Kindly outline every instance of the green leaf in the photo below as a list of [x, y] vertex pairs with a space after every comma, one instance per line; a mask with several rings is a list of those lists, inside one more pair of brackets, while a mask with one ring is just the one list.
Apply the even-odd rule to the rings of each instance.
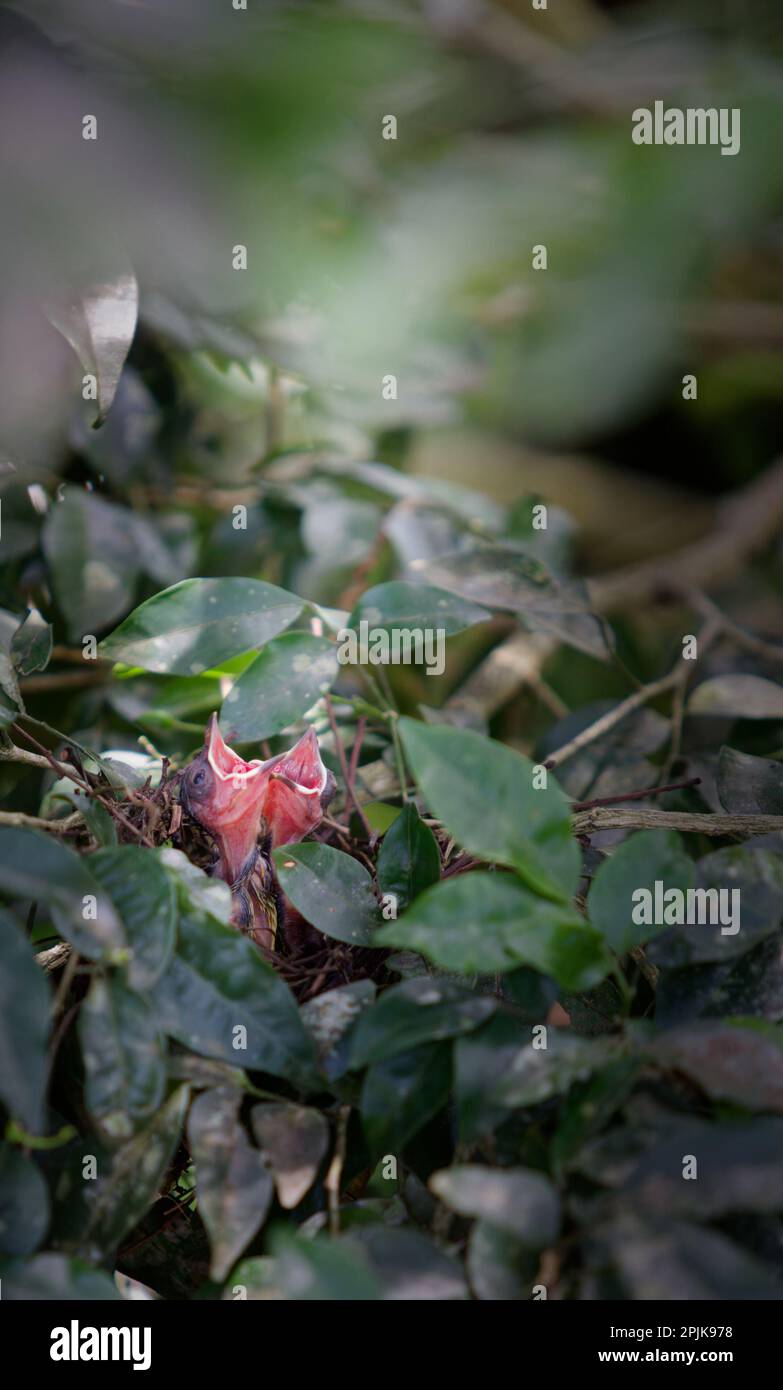
[[[233, 928], [225, 927], [206, 915], [187, 909], [181, 913], [178, 949], [171, 963], [155, 987], [152, 1000], [159, 1014], [161, 1028], [197, 1053], [285, 1077], [295, 1085], [317, 1084], [315, 1049], [302, 1024], [294, 999], [284, 981], [262, 958], [252, 943]], [[233, 1046], [238, 1039], [245, 1040], [236, 1030], [246, 1028], [246, 1048]]]
[[146, 1000], [130, 991], [118, 977], [106, 979], [96, 975], [82, 1004], [78, 1018], [79, 1034], [86, 1073], [85, 1103], [99, 1130], [110, 1140], [122, 1140], [130, 1137], [139, 1124], [156, 1110], [162, 1100], [166, 1076], [164, 1057], [156, 1014]]
[[774, 850], [745, 844], [729, 846], [706, 855], [694, 866], [698, 888], [728, 892], [736, 897], [712, 899], [717, 908], [714, 920], [676, 926], [660, 936], [648, 952], [653, 963], [664, 969], [678, 968], [686, 965], [728, 961], [750, 951], [779, 928], [783, 914], [783, 856]]
[[575, 1086], [562, 1105], [551, 1147], [552, 1159], [555, 1169], [560, 1172], [573, 1161], [582, 1145], [592, 1135], [606, 1126], [618, 1109], [625, 1103], [643, 1065], [642, 1058], [635, 1056], [619, 1059], [597, 1073], [581, 1086]]
[[265, 740], [288, 728], [303, 716], [330, 687], [338, 671], [336, 645], [328, 639], [301, 632], [289, 632], [273, 639], [245, 670], [224, 700], [221, 710], [221, 721], [232, 742]]
[[[13, 827], [4, 829], [0, 838], [0, 875], [4, 891], [14, 896], [47, 902], [59, 932], [87, 959], [100, 960], [125, 947], [126, 941], [122, 924], [111, 902], [82, 860], [52, 837], [33, 830]], [[91, 914], [94, 906], [96, 915], [83, 916], [83, 910]], [[95, 898], [95, 903], [84, 903], [86, 898]]]
[[159, 593], [138, 607], [100, 646], [100, 654], [105, 658], [156, 672], [200, 675], [227, 659], [261, 645], [287, 628], [302, 613], [303, 601], [291, 593], [260, 580], [235, 578], [209, 579], [196, 578], [183, 581]]
[[27, 1260], [9, 1260], [0, 1262], [3, 1300], [14, 1301], [118, 1301], [121, 1297], [111, 1275], [94, 1268], [81, 1258], [71, 1258], [63, 1254], [46, 1252]]
[[489, 1018], [497, 1007], [497, 999], [467, 990], [455, 981], [429, 977], [418, 977], [386, 990], [375, 1006], [362, 1014], [353, 1033], [351, 1051], [351, 1068], [356, 1069], [398, 1054], [424, 1042], [437, 1041], [471, 1031]]
[[0, 1147], [0, 1251], [5, 1255], [17, 1256], [31, 1254], [44, 1239], [49, 1225], [50, 1212], [49, 1191], [39, 1167], [19, 1150], [3, 1143]]
[[650, 1054], [659, 1066], [682, 1073], [714, 1099], [728, 1101], [751, 1110], [765, 1110], [783, 1115], [783, 1046], [754, 1030], [729, 1025], [720, 1021], [711, 1022], [703, 1021], [671, 1030], [663, 1034], [651, 1045]]
[[273, 856], [281, 888], [294, 906], [310, 923], [331, 938], [359, 946], [374, 945], [374, 931], [381, 919], [370, 875], [359, 861], [337, 849], [314, 841], [278, 848]]
[[[662, 893], [674, 889], [684, 893], [693, 885], [694, 867], [684, 850], [679, 835], [674, 831], [653, 830], [635, 833], [622, 843], [600, 867], [589, 894], [588, 907], [591, 922], [617, 954], [624, 953], [663, 932], [668, 924], [663, 920], [655, 920], [655, 882], [663, 883]], [[636, 894], [647, 893], [649, 898], [637, 900]]]
[[688, 700], [686, 708], [687, 715], [700, 715], [749, 719], [783, 719], [783, 687], [776, 683], [758, 676], [736, 672], [711, 678], [696, 686]]
[[48, 514], [42, 532], [43, 548], [52, 573], [54, 591], [65, 616], [70, 637], [77, 642], [85, 635], [93, 635], [117, 620], [133, 601], [139, 569], [139, 557], [132, 524], [132, 512], [71, 485]]
[[114, 1252], [122, 1238], [144, 1214], [157, 1196], [166, 1171], [180, 1138], [189, 1098], [189, 1086], [183, 1085], [176, 1090], [143, 1128], [114, 1153], [110, 1170], [105, 1176], [100, 1174], [95, 1189], [88, 1192], [90, 1215], [84, 1237], [85, 1254], [96, 1248], [108, 1254]]
[[377, 873], [379, 888], [383, 894], [393, 894], [397, 900], [398, 911], [402, 910], [423, 891], [439, 880], [441, 867], [438, 845], [432, 830], [422, 821], [413, 803], [407, 803], [384, 836], [377, 861]]
[[451, 1084], [451, 1044], [447, 1042], [425, 1044], [370, 1066], [364, 1079], [360, 1103], [363, 1127], [369, 1148], [374, 1156], [398, 1152], [447, 1102]]
[[737, 814], [752, 814], [783, 815], [783, 763], [767, 758], [756, 757], [723, 745], [720, 751], [717, 778], [717, 787], [720, 803], [727, 812]]
[[141, 846], [130, 845], [102, 849], [93, 854], [88, 861], [90, 868], [110, 898], [121, 918], [132, 954], [128, 964], [128, 979], [132, 989], [142, 992], [150, 988], [162, 974], [173, 953], [176, 929], [176, 904], [173, 880], [155, 853]]
[[532, 1248], [541, 1249], [557, 1240], [560, 1226], [560, 1202], [556, 1191], [549, 1179], [539, 1172], [524, 1168], [502, 1169], [482, 1165], [464, 1164], [437, 1171], [430, 1176], [429, 1185], [434, 1194], [453, 1210], [464, 1216], [477, 1217], [507, 1232]]
[[39, 1134], [44, 1129], [44, 1100], [48, 1075], [47, 1052], [52, 996], [43, 970], [36, 964], [33, 953], [21, 929], [8, 913], [0, 910], [0, 954], [4, 963], [0, 975], [0, 1095], [11, 1116], [19, 1120], [27, 1130]]
[[123, 367], [135, 333], [138, 310], [138, 286], [133, 271], [125, 271], [112, 280], [92, 285], [70, 303], [59, 305], [47, 304], [47, 316], [74, 349], [85, 374], [95, 375], [97, 381], [96, 427], [103, 422], [112, 403]]
[[204, 1091], [192, 1104], [188, 1120], [189, 1145], [196, 1168], [198, 1208], [208, 1232], [211, 1251], [211, 1278], [218, 1282], [223, 1280], [242, 1251], [255, 1236], [265, 1220], [273, 1195], [272, 1177], [260, 1153], [252, 1147], [238, 1115], [242, 1094], [227, 1087]]
[[488, 620], [492, 615], [487, 609], [446, 590], [429, 585], [398, 581], [391, 581], [374, 587], [366, 591], [357, 602], [350, 616], [348, 627], [356, 631], [363, 621], [369, 629], [416, 628], [442, 629], [447, 637], [457, 633], [475, 624]]
[[442, 968], [466, 974], [502, 972], [527, 964], [556, 979], [565, 989], [587, 989], [605, 976], [611, 965], [599, 934], [571, 908], [533, 896], [509, 874], [471, 872], [443, 881], [420, 896], [400, 920], [385, 925], [377, 934], [376, 943], [417, 950]]
[[535, 891], [557, 901], [568, 901], [576, 890], [580, 869], [579, 849], [571, 834], [570, 803], [550, 775], [546, 787], [534, 788], [534, 765], [518, 752], [472, 731], [429, 725], [405, 717], [398, 721], [406, 755], [424, 799], [434, 814], [465, 849], [480, 857], [512, 867]]
[[314, 1183], [329, 1143], [329, 1127], [325, 1116], [318, 1110], [286, 1103], [269, 1103], [255, 1106], [251, 1113], [251, 1122], [254, 1134], [271, 1171], [280, 1205], [285, 1209], [295, 1208]]

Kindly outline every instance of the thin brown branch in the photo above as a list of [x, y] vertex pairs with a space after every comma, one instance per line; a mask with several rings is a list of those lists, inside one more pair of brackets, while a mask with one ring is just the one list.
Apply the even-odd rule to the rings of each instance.
[[0, 826], [19, 827], [45, 830], [55, 834], [66, 834], [80, 827], [84, 822], [80, 812], [74, 812], [67, 816], [59, 819], [48, 819], [17, 812], [0, 811]]
[[596, 807], [575, 813], [572, 823], [573, 832], [578, 835], [594, 833], [601, 830], [652, 829], [672, 829], [686, 833], [698, 833], [713, 837], [743, 837], [783, 832], [783, 816], [671, 812], [654, 809], [615, 809]]

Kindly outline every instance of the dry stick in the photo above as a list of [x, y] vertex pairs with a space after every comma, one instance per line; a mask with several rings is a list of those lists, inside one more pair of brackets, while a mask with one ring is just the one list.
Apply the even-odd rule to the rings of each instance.
[[331, 698], [328, 694], [325, 698], [329, 720], [333, 735], [347, 794], [357, 813], [369, 842], [373, 839], [373, 833], [356, 795], [352, 780], [350, 776], [343, 743], [337, 723]]
[[732, 620], [704, 593], [698, 590], [688, 592], [685, 596], [690, 605], [704, 616], [718, 622], [727, 635], [739, 646], [768, 661], [775, 662], [783, 662], [783, 645], [769, 642], [747, 631]]
[[575, 813], [572, 822], [574, 834], [587, 834], [602, 830], [641, 829], [671, 829], [717, 837], [726, 836], [748, 836], [783, 832], [783, 816], [670, 812], [654, 809], [614, 809], [597, 807]]
[[12, 726], [16, 733], [27, 739], [47, 761], [51, 767], [60, 777], [64, 777], [72, 781], [89, 796], [97, 800], [127, 829], [143, 843], [152, 848], [152, 843], [144, 832], [130, 822], [114, 803], [105, 799], [91, 785], [80, 778], [72, 768], [60, 762], [42, 745], [33, 736], [16, 724]]
[[327, 1193], [330, 1235], [339, 1236], [340, 1225], [339, 1206], [340, 1183], [346, 1154], [348, 1121], [350, 1114], [351, 1105], [342, 1105], [339, 1110], [334, 1154], [326, 1176], [324, 1185]]
[[664, 793], [676, 790], [692, 788], [700, 784], [701, 778], [697, 776], [686, 780], [610, 796], [590, 799], [585, 801], [577, 801], [572, 803], [572, 811], [577, 812], [601, 806], [611, 806], [617, 803], [637, 800], [658, 796]]
[[0, 825], [5, 826], [47, 830], [55, 834], [67, 834], [84, 824], [84, 819], [79, 811], [74, 812], [65, 817], [51, 820], [18, 812], [10, 812], [0, 811]]
[[681, 679], [679, 663], [676, 668], [665, 676], [644, 686], [611, 709], [545, 760], [543, 766], [550, 770], [557, 768], [565, 761], [586, 746], [601, 737], [632, 712], [659, 695], [668, 691]]

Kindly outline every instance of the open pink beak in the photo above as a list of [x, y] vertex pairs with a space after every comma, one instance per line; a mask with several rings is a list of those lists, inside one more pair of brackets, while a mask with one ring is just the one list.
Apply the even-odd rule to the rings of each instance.
[[190, 812], [216, 839], [221, 857], [221, 875], [230, 883], [236, 881], [253, 850], [263, 821], [273, 848], [281, 844], [298, 842], [317, 825], [334, 789], [334, 779], [322, 761], [316, 736], [311, 729], [290, 750], [263, 762], [257, 759], [246, 761], [225, 743], [214, 713], [207, 724], [204, 748], [188, 767], [183, 782], [183, 797]]

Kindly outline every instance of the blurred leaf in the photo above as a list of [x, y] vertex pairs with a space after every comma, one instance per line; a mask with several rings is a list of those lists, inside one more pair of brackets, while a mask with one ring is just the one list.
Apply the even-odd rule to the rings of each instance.
[[379, 908], [374, 896], [372, 881], [366, 869], [356, 859], [332, 847], [314, 841], [276, 849], [273, 856], [281, 888], [297, 910], [314, 926], [331, 938], [357, 946], [374, 944], [374, 930], [380, 920]]
[[570, 804], [550, 775], [546, 787], [534, 788], [534, 766], [519, 753], [472, 731], [427, 725], [405, 717], [399, 721], [405, 752], [425, 801], [435, 815], [464, 848], [475, 855], [513, 867], [531, 888], [556, 901], [568, 901], [577, 888], [580, 861], [578, 847], [571, 835]]
[[650, 948], [650, 959], [662, 969], [672, 969], [687, 965], [730, 960], [747, 952], [778, 929], [783, 917], [783, 856], [771, 849], [745, 844], [726, 847], [704, 856], [695, 867], [697, 885], [704, 890], [737, 894], [733, 902], [717, 899], [719, 909], [713, 922], [691, 923], [666, 930]]
[[590, 890], [588, 901], [590, 921], [617, 954], [622, 954], [650, 939], [666, 928], [665, 921], [640, 923], [633, 918], [640, 915], [640, 904], [634, 904], [634, 894], [647, 891], [653, 913], [656, 881], [662, 883], [664, 894], [671, 889], [684, 893], [692, 886], [694, 873], [692, 861], [685, 854], [680, 837], [676, 832], [660, 830], [636, 832], [622, 843], [600, 867]]
[[84, 1245], [91, 1253], [95, 1247], [108, 1255], [113, 1253], [124, 1235], [130, 1230], [156, 1198], [170, 1161], [180, 1138], [189, 1099], [189, 1087], [184, 1085], [175, 1090], [145, 1127], [114, 1152], [110, 1170], [106, 1175], [100, 1174], [94, 1191], [89, 1192], [90, 1208], [88, 1227], [84, 1235]]
[[783, 956], [780, 932], [763, 941], [754, 949], [724, 963], [695, 965], [685, 969], [665, 970], [659, 981], [656, 996], [656, 1023], [661, 1028], [669, 1028], [702, 1017], [724, 1017], [728, 1014], [756, 1015], [762, 1018], [775, 1020], [783, 1018]]
[[556, 1191], [549, 1179], [540, 1173], [524, 1168], [505, 1169], [473, 1164], [457, 1164], [433, 1173], [429, 1180], [430, 1189], [449, 1207], [463, 1216], [479, 1218], [515, 1237], [528, 1246], [539, 1249], [551, 1244], [557, 1239], [560, 1225], [560, 1202]]
[[717, 787], [720, 803], [727, 812], [737, 814], [752, 814], [783, 815], [783, 763], [755, 756], [724, 746], [720, 750], [717, 779]]
[[396, 897], [398, 910], [402, 910], [425, 889], [438, 881], [441, 867], [438, 845], [433, 832], [422, 820], [413, 804], [407, 803], [384, 835], [377, 861], [378, 884], [382, 894], [392, 894]]
[[605, 1127], [627, 1099], [643, 1065], [641, 1057], [633, 1056], [619, 1059], [599, 1071], [581, 1086], [575, 1086], [564, 1101], [558, 1119], [557, 1129], [552, 1141], [552, 1159], [557, 1171], [561, 1171], [573, 1161], [581, 1146], [592, 1135]]
[[338, 666], [335, 644], [328, 639], [301, 632], [289, 632], [274, 638], [245, 670], [224, 700], [221, 710], [221, 719], [230, 739], [239, 742], [266, 739], [288, 728], [301, 718], [330, 687], [337, 674]]
[[0, 1144], [0, 1251], [5, 1255], [18, 1256], [31, 1254], [43, 1240], [48, 1230], [50, 1210], [49, 1191], [45, 1180], [36, 1164], [19, 1150], [7, 1144]]
[[50, 1027], [51, 992], [43, 971], [35, 961], [32, 951], [21, 929], [7, 912], [0, 910], [0, 940], [2, 947], [3, 968], [0, 972], [0, 1095], [11, 1116], [20, 1120], [28, 1131], [40, 1133], [44, 1126], [44, 1102], [48, 1074], [47, 1045]]
[[227, 659], [261, 645], [288, 627], [300, 614], [304, 602], [283, 589], [256, 579], [227, 578], [223, 579], [189, 579], [161, 592], [138, 607], [100, 646], [101, 656], [156, 672], [200, 675]]
[[774, 1271], [767, 1268], [741, 1247], [717, 1232], [684, 1222], [670, 1222], [657, 1213], [654, 1219], [635, 1217], [629, 1212], [596, 1233], [604, 1247], [603, 1260], [610, 1259], [618, 1268], [629, 1298], [636, 1300], [693, 1301], [710, 1300], [765, 1300], [783, 1298], [783, 1285]]
[[27, 1260], [9, 1260], [0, 1262], [0, 1273], [4, 1300], [93, 1301], [118, 1301], [121, 1297], [112, 1277], [103, 1271], [92, 1267], [82, 1259], [69, 1257], [63, 1254], [46, 1252]]
[[[317, 1080], [314, 1047], [302, 1024], [292, 995], [278, 974], [262, 958], [252, 943], [233, 928], [226, 927], [191, 908], [181, 912], [177, 952], [154, 988], [153, 1003], [158, 1012], [161, 1028], [197, 1053], [285, 1077], [296, 1085], [313, 1085]], [[246, 1047], [240, 1046], [244, 1038], [235, 1031], [240, 1027], [246, 1028]]]
[[48, 305], [48, 317], [74, 349], [85, 373], [97, 376], [97, 403], [95, 425], [101, 425], [111, 405], [125, 360], [135, 332], [138, 309], [138, 286], [133, 272], [126, 272], [110, 282], [95, 285], [86, 290], [79, 299], [63, 307]]
[[722, 716], [741, 719], [783, 719], [783, 687], [759, 676], [737, 673], [733, 673], [714, 677], [704, 681], [693, 690], [687, 702], [686, 711], [688, 715]]
[[362, 1089], [360, 1107], [364, 1131], [373, 1156], [398, 1153], [405, 1145], [447, 1102], [451, 1084], [451, 1045], [448, 1041], [423, 1045], [372, 1065], [367, 1070]]
[[476, 1297], [482, 1300], [505, 1301], [530, 1300], [539, 1262], [537, 1253], [508, 1232], [481, 1220], [477, 1220], [471, 1229], [467, 1251], [467, 1270], [471, 1285]]
[[174, 884], [155, 854], [143, 846], [127, 845], [121, 847], [101, 849], [89, 857], [89, 866], [113, 903], [121, 918], [132, 954], [128, 963], [128, 978], [132, 989], [143, 992], [154, 984], [168, 964], [174, 948], [176, 925]]
[[28, 609], [26, 617], [13, 635], [11, 646], [11, 653], [14, 666], [21, 676], [26, 676], [34, 672], [44, 670], [48, 664], [52, 649], [52, 625], [46, 622], [35, 607]]
[[[361, 1248], [348, 1239], [338, 1242], [320, 1237], [310, 1240], [279, 1232], [273, 1242], [274, 1261], [267, 1275], [271, 1296], [291, 1301], [374, 1301], [381, 1296], [380, 1287]], [[242, 1275], [241, 1266], [233, 1283]]]
[[372, 1270], [382, 1289], [381, 1298], [386, 1301], [451, 1301], [467, 1299], [468, 1291], [460, 1264], [423, 1234], [415, 1230], [371, 1225], [354, 1229], [350, 1237], [351, 1244], [360, 1247], [368, 1258]]
[[94, 635], [120, 617], [132, 603], [139, 569], [138, 556], [130, 511], [71, 485], [48, 513], [42, 532], [42, 545], [52, 573], [54, 592], [66, 618], [69, 636], [76, 641], [89, 634]]
[[664, 1033], [651, 1045], [650, 1053], [658, 1065], [682, 1073], [714, 1099], [728, 1101], [748, 1109], [783, 1113], [783, 1046], [752, 1030], [734, 1027], [717, 1021], [693, 1023]]
[[[122, 924], [111, 902], [82, 860], [52, 837], [40, 832], [24, 828], [6, 827], [0, 837], [0, 869], [4, 891], [14, 896], [47, 902], [58, 930], [83, 955], [92, 960], [100, 960], [125, 947], [126, 942]], [[91, 912], [92, 904], [83, 900], [95, 898], [95, 917], [83, 914]]]
[[[664, 1210], [669, 1217], [694, 1217], [704, 1220], [721, 1218], [735, 1211], [770, 1213], [783, 1209], [783, 1167], [779, 1161], [783, 1146], [783, 1120], [763, 1117], [738, 1125], [692, 1124], [673, 1135], [666, 1134], [643, 1151], [619, 1189], [617, 1197], [632, 1204], [634, 1210], [654, 1217]], [[697, 1181], [683, 1181], [683, 1160], [686, 1153], [697, 1159]]]
[[365, 622], [369, 629], [420, 628], [443, 629], [447, 637], [459, 632], [472, 625], [488, 620], [492, 615], [487, 609], [464, 599], [453, 593], [425, 584], [417, 584], [401, 581], [392, 581], [374, 587], [366, 591], [357, 602], [351, 614], [348, 626], [357, 631], [361, 622]]
[[466, 974], [513, 970], [524, 963], [554, 977], [566, 989], [586, 989], [604, 977], [611, 965], [598, 933], [570, 907], [536, 898], [509, 875], [473, 872], [451, 877], [422, 894], [399, 921], [389, 923], [377, 933], [377, 943], [417, 950], [442, 968]]
[[414, 978], [385, 991], [373, 1008], [365, 1011], [359, 1019], [352, 1036], [351, 1067], [356, 1070], [370, 1063], [377, 1062], [425, 1042], [441, 1040], [469, 1031], [483, 1023], [496, 1009], [498, 1001], [488, 996], [477, 995], [453, 981], [434, 978]]
[[195, 1164], [199, 1211], [209, 1234], [211, 1253], [210, 1277], [219, 1282], [225, 1278], [238, 1256], [254, 1237], [265, 1220], [273, 1195], [272, 1177], [259, 1152], [252, 1147], [238, 1116], [241, 1094], [231, 1089], [220, 1088], [205, 1091], [193, 1101], [188, 1119], [188, 1136], [191, 1153]]
[[543, 631], [599, 660], [608, 661], [609, 652], [602, 622], [590, 611], [585, 588], [575, 580], [566, 581], [554, 575], [542, 561], [517, 549], [487, 544], [470, 551], [445, 555], [425, 565], [423, 572], [428, 580], [487, 608], [515, 613], [530, 631]]
[[285, 1103], [256, 1105], [251, 1112], [251, 1123], [255, 1136], [272, 1176], [280, 1205], [287, 1210], [296, 1207], [314, 1183], [329, 1144], [329, 1127], [325, 1116], [318, 1110]]
[[78, 1020], [79, 1036], [86, 1074], [85, 1104], [98, 1129], [112, 1140], [128, 1139], [141, 1121], [155, 1111], [162, 1101], [166, 1074], [163, 1052], [156, 1014], [146, 1000], [128, 990], [120, 978], [105, 979], [95, 975], [81, 1007]]

